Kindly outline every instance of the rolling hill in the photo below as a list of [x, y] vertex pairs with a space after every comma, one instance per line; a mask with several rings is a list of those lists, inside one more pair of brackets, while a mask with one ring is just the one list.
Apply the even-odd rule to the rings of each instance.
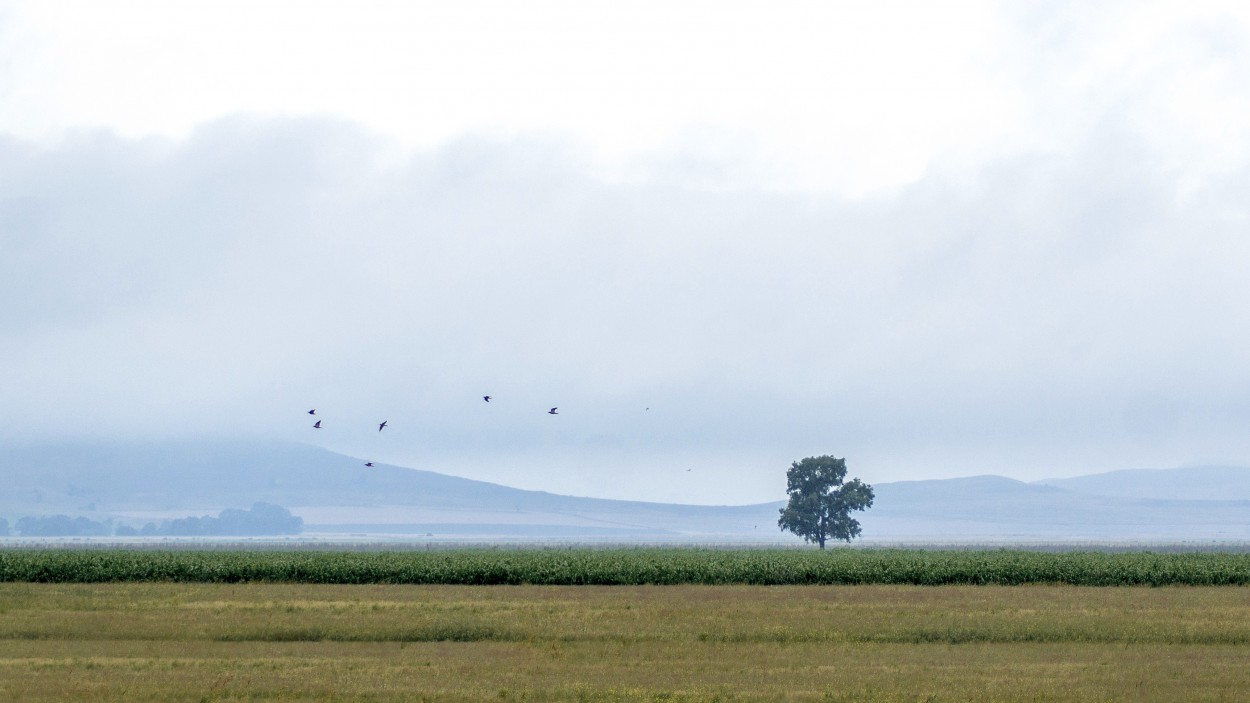
[[1130, 498], [1161, 500], [1250, 500], [1250, 469], [1226, 466], [1198, 466], [1184, 468], [1162, 469], [1130, 469], [1059, 479], [1047, 479], [1034, 483], [1086, 494]]
[[[0, 515], [14, 521], [18, 516], [62, 513], [135, 525], [164, 518], [209, 514], [262, 502], [283, 505], [304, 519], [307, 532], [328, 536], [369, 535], [472, 540], [560, 540], [638, 543], [659, 541], [797, 543], [797, 539], [775, 527], [781, 501], [742, 506], [696, 506], [576, 497], [521, 489], [385, 464], [366, 470], [360, 460], [305, 444], [237, 442], [83, 443], [0, 448]], [[1227, 466], [1189, 469], [1124, 471], [1027, 483], [1000, 476], [878, 483], [874, 507], [859, 516], [866, 542], [1103, 542], [1250, 541], [1250, 470]]]

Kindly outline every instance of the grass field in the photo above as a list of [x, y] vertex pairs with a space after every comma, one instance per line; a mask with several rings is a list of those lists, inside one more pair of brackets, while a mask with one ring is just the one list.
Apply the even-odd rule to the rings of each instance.
[[119, 700], [534, 701], [969, 701], [1246, 700], [1250, 689], [1250, 589], [1241, 587], [917, 586], [484, 586], [125, 583], [90, 584], [0, 583], [0, 700], [41, 701]]

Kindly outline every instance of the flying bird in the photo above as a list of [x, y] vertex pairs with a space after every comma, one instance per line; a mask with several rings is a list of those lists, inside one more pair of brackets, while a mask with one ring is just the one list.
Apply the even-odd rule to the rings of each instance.
[[556, 415], [557, 414], [557, 407], [552, 407], [548, 412], [548, 414]]
[[310, 409], [307, 414], [311, 415], [315, 415], [316, 410], [315, 409]]
[[383, 430], [387, 425], [389, 421], [383, 421], [383, 422], [379, 424], [378, 430], [379, 432]]
[[489, 403], [491, 401], [491, 397], [490, 395], [486, 395], [482, 397], [484, 401]]
[[375, 465], [371, 462], [367, 462], [363, 465], [366, 467], [372, 467]]
[[321, 422], [319, 419], [313, 426], [314, 428], [319, 429], [321, 428]]

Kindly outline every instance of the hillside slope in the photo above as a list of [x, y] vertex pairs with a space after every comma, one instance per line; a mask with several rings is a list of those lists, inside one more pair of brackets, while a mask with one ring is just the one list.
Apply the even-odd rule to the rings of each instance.
[[[63, 513], [132, 524], [172, 517], [209, 514], [262, 502], [284, 505], [303, 518], [310, 532], [332, 534], [430, 535], [471, 539], [560, 539], [641, 542], [672, 540], [795, 543], [796, 539], [775, 527], [781, 501], [742, 506], [697, 506], [585, 498], [521, 489], [397, 466], [364, 467], [361, 460], [307, 445], [266, 442], [171, 442], [150, 445], [72, 444], [0, 448], [0, 518]], [[1216, 468], [1134, 471], [1031, 483], [998, 476], [878, 483], [874, 508], [858, 515], [867, 542], [914, 541], [946, 542], [1250, 540], [1250, 499], [1193, 499], [1197, 496], [1240, 496], [1237, 481], [1250, 474], [1246, 469]]]
[[1200, 466], [1168, 469], [1139, 469], [1123, 470], [1058, 479], [1047, 479], [1035, 482], [1036, 485], [1055, 487], [1086, 494], [1131, 498], [1163, 500], [1250, 500], [1250, 468], [1225, 466]]

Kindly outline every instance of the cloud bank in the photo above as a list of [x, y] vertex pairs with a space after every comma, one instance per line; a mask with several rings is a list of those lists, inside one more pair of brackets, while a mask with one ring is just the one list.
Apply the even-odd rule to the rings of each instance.
[[[1158, 151], [1113, 121], [1065, 154], [1027, 154], [990, 161], [972, 177], [932, 173], [909, 186], [861, 199], [730, 187], [696, 188], [653, 163], [656, 179], [608, 182], [593, 175], [583, 146], [548, 134], [505, 140], [467, 137], [436, 149], [409, 152], [350, 122], [234, 118], [205, 125], [186, 140], [127, 140], [104, 133], [79, 133], [55, 146], [0, 140], [0, 367], [5, 368], [0, 434], [8, 442], [64, 437], [257, 436], [311, 441], [339, 451], [530, 488], [601, 496], [706, 502], [746, 502], [779, 498], [789, 461], [820, 452], [847, 456], [853, 473], [871, 481], [995, 471], [1020, 478], [1207, 460], [1250, 461], [1250, 387], [1246, 213], [1247, 169], [1226, 169], [1195, 184], [1147, 165]], [[326, 423], [314, 433], [304, 412], [313, 406]]]

